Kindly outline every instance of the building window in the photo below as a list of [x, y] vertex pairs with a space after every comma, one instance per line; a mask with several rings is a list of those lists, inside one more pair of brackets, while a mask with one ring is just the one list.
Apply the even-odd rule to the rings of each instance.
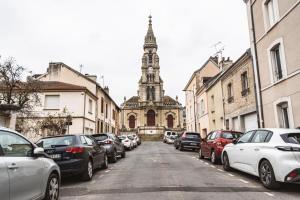
[[248, 77], [247, 72], [243, 72], [241, 75], [242, 90], [241, 94], [243, 95], [241, 96], [246, 96], [249, 92]]
[[205, 108], [204, 101], [205, 100], [201, 99], [200, 104], [201, 111], [201, 115], [203, 115], [205, 112]]
[[113, 112], [113, 117], [112, 115], [114, 121], [116, 118], [116, 112], [114, 108], [112, 114]]
[[102, 120], [101, 122], [100, 125], [101, 123], [100, 127], [100, 131], [102, 134], [104, 130], [104, 126]]
[[277, 81], [283, 78], [282, 61], [280, 49], [280, 44], [278, 44], [274, 46], [271, 50], [271, 60], [273, 68], [274, 76], [275, 80]]
[[105, 117], [108, 118], [108, 104], [106, 102], [105, 109]]
[[59, 100], [60, 96], [58, 95], [45, 95], [44, 109], [53, 109], [58, 110], [59, 108]]
[[91, 115], [93, 112], [92, 113], [93, 109], [93, 103], [91, 99], [89, 99], [88, 110], [88, 111]]
[[278, 2], [278, 0], [265, 0], [263, 3], [265, 19], [265, 24], [266, 28], [269, 28], [273, 26], [279, 19]]
[[214, 109], [215, 101], [214, 103], [215, 99], [214, 101], [214, 95], [211, 95], [211, 112], [214, 113], [215, 111], [215, 107]]
[[167, 124], [168, 128], [173, 128], [174, 124], [174, 118], [170, 113], [167, 117]]
[[233, 96], [233, 92], [232, 83], [229, 83], [227, 86], [227, 93], [228, 99], [228, 103], [232, 103], [234, 99]]
[[101, 98], [101, 113], [104, 113], [104, 100], [105, 99]]
[[225, 124], [226, 131], [227, 130], [229, 130], [229, 119], [226, 119]]
[[153, 51], [149, 51], [149, 56], [148, 54], [149, 58], [149, 63], [152, 64], [153, 55], [152, 52]]
[[136, 119], [134, 115], [131, 115], [129, 118], [129, 127], [130, 129], [134, 129], [135, 127], [135, 125]]
[[286, 102], [281, 102], [283, 103], [277, 104], [278, 119], [279, 123], [279, 127], [282, 128], [290, 128], [289, 113], [288, 107], [288, 103]]

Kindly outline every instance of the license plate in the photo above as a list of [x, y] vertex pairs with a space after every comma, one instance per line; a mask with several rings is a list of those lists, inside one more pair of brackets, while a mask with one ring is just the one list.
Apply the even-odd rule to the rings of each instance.
[[196, 143], [190, 143], [191, 146], [196, 146], [198, 144]]
[[60, 159], [61, 158], [61, 154], [51, 154], [53, 155], [48, 155], [53, 159]]

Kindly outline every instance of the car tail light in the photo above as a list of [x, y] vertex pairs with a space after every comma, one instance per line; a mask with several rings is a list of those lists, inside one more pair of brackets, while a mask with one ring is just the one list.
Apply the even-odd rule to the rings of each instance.
[[300, 148], [298, 147], [284, 146], [276, 146], [275, 148], [279, 149], [277, 150], [286, 151], [296, 151], [300, 152]]
[[73, 153], [73, 154], [77, 153], [81, 153], [85, 150], [84, 149], [83, 147], [68, 147], [68, 149], [67, 147], [65, 151], [68, 153]]
[[107, 140], [103, 143], [107, 144], [111, 144], [114, 143], [110, 140]]
[[295, 170], [291, 172], [287, 175], [286, 180], [289, 181], [290, 181], [299, 175], [296, 170]]

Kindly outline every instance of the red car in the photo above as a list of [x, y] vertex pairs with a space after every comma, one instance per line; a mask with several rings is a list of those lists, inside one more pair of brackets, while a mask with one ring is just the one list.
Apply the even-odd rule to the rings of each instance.
[[225, 145], [234, 141], [232, 140], [239, 138], [242, 133], [240, 132], [231, 131], [223, 130], [216, 130], [218, 131], [213, 131], [208, 134], [205, 139], [202, 140], [201, 145], [199, 151], [199, 159], [203, 159], [205, 157], [210, 158], [212, 163], [215, 164], [220, 160], [222, 151]]

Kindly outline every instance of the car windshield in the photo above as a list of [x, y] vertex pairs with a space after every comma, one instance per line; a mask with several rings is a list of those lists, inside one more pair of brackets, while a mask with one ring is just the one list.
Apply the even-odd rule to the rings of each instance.
[[235, 139], [239, 138], [241, 134], [239, 133], [227, 132], [223, 132], [222, 134], [222, 138], [229, 139]]
[[44, 138], [40, 140], [37, 142], [37, 146], [45, 148], [64, 146], [66, 146], [73, 145], [75, 142], [75, 137], [73, 136], [64, 136], [62, 137], [56, 137]]
[[108, 135], [104, 134], [101, 134], [97, 135], [93, 135], [94, 138], [98, 141], [102, 141], [108, 139]]
[[118, 137], [121, 141], [122, 140], [126, 139], [126, 136], [120, 136]]
[[287, 143], [298, 144], [300, 144], [300, 133], [288, 133], [290, 134], [285, 134], [281, 135], [282, 139]]
[[186, 138], [190, 138], [190, 139], [194, 138], [198, 138], [201, 136], [197, 133], [186, 133]]
[[135, 139], [131, 136], [129, 136], [127, 137], [131, 140], [133, 140]]

